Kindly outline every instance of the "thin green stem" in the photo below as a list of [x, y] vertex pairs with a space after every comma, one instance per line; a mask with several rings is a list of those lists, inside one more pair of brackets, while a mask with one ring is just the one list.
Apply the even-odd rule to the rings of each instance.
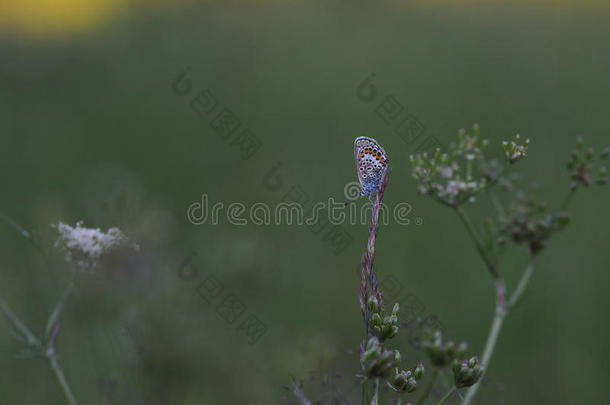
[[511, 308], [516, 304], [525, 290], [529, 281], [534, 270], [534, 263], [531, 259], [528, 263], [524, 272], [516, 288], [512, 294], [508, 302], [508, 307]]
[[21, 226], [11, 218], [7, 215], [0, 211], [0, 219], [4, 221], [22, 236], [30, 243], [40, 252], [42, 256], [45, 256], [44, 249], [34, 238], [30, 232]]
[[489, 195], [493, 205], [501, 219], [507, 218], [506, 217], [506, 211], [498, 198], [496, 194], [493, 190], [489, 190]]
[[64, 374], [58, 362], [53, 348], [49, 348], [46, 355], [49, 361], [50, 366], [58, 382], [61, 387], [65, 397], [70, 405], [78, 405], [71, 390], [68, 384]]
[[473, 226], [471, 222], [465, 213], [460, 206], [455, 207], [456, 212], [466, 228], [470, 236], [475, 243], [479, 254], [487, 266], [493, 278], [497, 280], [500, 277], [498, 272], [497, 267], [494, 261], [488, 254], [484, 246], [479, 237], [475, 231]]
[[569, 192], [566, 196], [561, 206], [561, 210], [564, 211], [566, 211], [571, 203], [574, 195], [575, 195], [577, 188], [571, 188]]
[[379, 380], [377, 377], [374, 382], [374, 394], [371, 403], [371, 405], [378, 405], [379, 403]]
[[48, 339], [50, 335], [53, 325], [57, 322], [62, 311], [65, 303], [72, 291], [75, 284], [71, 281], [66, 288], [52, 312], [47, 322], [45, 333], [45, 337]]
[[425, 402], [429, 395], [434, 385], [439, 374], [439, 372], [437, 369], [433, 369], [431, 377], [430, 380], [426, 386], [422, 394], [416, 404], [417, 405], [421, 405]]
[[441, 405], [445, 403], [457, 390], [458, 389], [454, 386], [452, 386], [448, 392], [446, 394], [437, 404], [437, 405]]
[[7, 319], [13, 326], [26, 340], [29, 345], [38, 347], [42, 346], [40, 342], [36, 337], [25, 325], [9, 307], [4, 300], [0, 296], [0, 311], [5, 315]]
[[367, 404], [368, 400], [368, 380], [364, 380], [362, 384], [361, 399], [361, 405], [369, 405]]
[[[503, 322], [506, 313], [502, 311], [496, 311], [496, 314], [493, 320], [489, 335], [488, 336], [481, 361], [486, 370], [488, 369], [490, 360], [492, 356]], [[467, 405], [471, 403], [476, 394], [481, 383], [480, 381], [471, 387], [467, 392], [466, 396], [461, 405]]]

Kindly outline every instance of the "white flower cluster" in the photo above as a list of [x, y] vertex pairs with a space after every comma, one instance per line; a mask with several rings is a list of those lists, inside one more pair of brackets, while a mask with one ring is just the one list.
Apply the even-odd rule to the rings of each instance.
[[460, 130], [457, 144], [451, 144], [450, 155], [443, 153], [438, 149], [430, 156], [426, 153], [410, 157], [413, 177], [418, 181], [417, 190], [422, 194], [431, 195], [444, 204], [452, 206], [458, 206], [463, 203], [474, 198], [475, 194], [486, 186], [486, 177], [474, 180], [472, 174], [473, 165], [476, 161], [481, 160], [483, 151], [489, 145], [486, 140], [480, 142], [478, 138], [478, 126], [474, 125], [473, 130], [474, 134], [470, 136], [464, 130]]
[[[120, 246], [124, 245], [128, 242], [128, 238], [116, 227], [108, 229], [106, 233], [102, 232], [99, 228], [95, 229], [83, 227], [83, 222], [79, 220], [74, 228], [62, 222], [51, 225], [59, 231], [59, 239], [56, 241], [55, 246], [65, 251], [65, 260], [68, 262], [76, 262], [81, 268], [91, 268], [95, 267], [102, 256], [106, 253]], [[138, 252], [139, 246], [134, 243], [133, 248]]]
[[488, 160], [484, 153], [489, 144], [487, 140], [479, 140], [479, 127], [476, 123], [472, 129], [472, 135], [467, 134], [465, 130], [461, 129], [458, 134], [458, 142], [451, 144], [449, 153], [441, 153], [438, 148], [432, 156], [425, 153], [410, 157], [413, 177], [418, 181], [417, 189], [421, 194], [430, 195], [434, 197], [443, 204], [456, 207], [468, 201], [473, 202], [477, 193], [501, 179], [507, 166], [525, 157], [530, 143], [529, 138], [520, 144], [520, 136], [516, 135], [511, 142], [502, 142], [502, 148], [508, 164], [502, 169], [495, 160]]
[[530, 141], [528, 137], [523, 144], [519, 144], [520, 139], [520, 135], [518, 133], [512, 142], [503, 141], [502, 146], [506, 158], [507, 158], [510, 163], [514, 163], [522, 158], [527, 156], [527, 151], [529, 147]]

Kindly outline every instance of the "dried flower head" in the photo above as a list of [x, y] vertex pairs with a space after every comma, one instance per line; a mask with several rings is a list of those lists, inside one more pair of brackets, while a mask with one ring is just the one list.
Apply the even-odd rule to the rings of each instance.
[[[593, 148], [584, 148], [583, 138], [578, 138], [577, 145], [572, 151], [567, 164], [572, 180], [570, 187], [574, 189], [580, 185], [587, 187], [592, 184], [596, 176], [595, 182], [600, 185], [605, 185], [609, 180], [606, 166], [595, 160], [595, 153]], [[599, 155], [600, 159], [605, 160], [610, 153], [610, 148], [605, 148]]]
[[[59, 237], [54, 246], [66, 252], [64, 258], [66, 262], [75, 262], [80, 267], [84, 269], [94, 268], [104, 254], [121, 246], [128, 245], [128, 239], [117, 227], [109, 228], [106, 233], [102, 232], [99, 228], [85, 228], [82, 221], [77, 222], [75, 228], [60, 221], [58, 224], [51, 225], [59, 231]], [[133, 249], [139, 250], [138, 244], [132, 244]]]
[[501, 218], [499, 222], [499, 241], [506, 239], [510, 239], [517, 244], [523, 244], [528, 247], [530, 254], [535, 255], [539, 253], [546, 245], [546, 243], [553, 233], [562, 230], [569, 221], [568, 214], [564, 212], [556, 213], [548, 213], [547, 204], [539, 201], [533, 195], [522, 192], [517, 192], [517, 199], [508, 210], [508, 214], [506, 218]]
[[377, 337], [371, 337], [368, 342], [364, 351], [361, 356], [361, 362], [363, 367], [364, 373], [367, 378], [387, 378], [392, 370], [400, 362], [400, 353], [395, 350], [385, 350]]
[[467, 343], [463, 342], [456, 346], [456, 344], [451, 340], [443, 342], [441, 331], [436, 330], [431, 334], [427, 334], [422, 343], [423, 350], [427, 353], [432, 363], [436, 366], [440, 368], [444, 367], [452, 363], [455, 359], [464, 357], [467, 347]]
[[454, 383], [457, 388], [469, 387], [477, 383], [483, 374], [484, 370], [483, 366], [481, 365], [476, 357], [459, 361], [455, 360], [453, 365]]

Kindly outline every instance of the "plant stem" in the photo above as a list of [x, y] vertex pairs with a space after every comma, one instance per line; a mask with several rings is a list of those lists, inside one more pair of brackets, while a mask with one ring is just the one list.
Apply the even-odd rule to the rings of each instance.
[[67, 299], [71, 293], [74, 287], [74, 282], [70, 281], [52, 312], [49, 317], [45, 330], [45, 338], [49, 338], [52, 329], [55, 324], [58, 320], [61, 314], [64, 305]]
[[561, 206], [561, 210], [565, 212], [568, 208], [577, 189], [578, 188], [571, 188], [569, 192], [566, 196]]
[[379, 403], [379, 397], [378, 399], [379, 393], [379, 380], [377, 377], [374, 382], [374, 394], [371, 403], [371, 405], [378, 405]]
[[361, 399], [361, 405], [369, 405], [367, 404], [368, 400], [368, 381], [366, 380], [362, 382]]
[[7, 223], [10, 226], [29, 242], [41, 253], [43, 257], [45, 256], [44, 249], [33, 237], [32, 234], [13, 220], [7, 215], [0, 210], [0, 219]]
[[445, 403], [453, 394], [453, 393], [457, 391], [457, 388], [454, 386], [450, 388], [450, 389], [447, 393], [437, 404], [437, 405], [441, 405]]
[[[375, 297], [380, 307], [383, 307], [383, 299], [374, 270], [375, 251], [377, 231], [379, 227], [379, 212], [381, 208], [384, 194], [391, 172], [391, 168], [387, 168], [382, 182], [377, 192], [369, 220], [369, 234], [366, 247], [361, 259], [361, 278], [359, 300], [360, 307], [365, 327], [365, 338], [361, 345], [361, 355], [365, 352], [366, 346], [371, 335], [371, 329], [369, 321], [369, 312], [366, 306], [369, 297]], [[368, 391], [368, 382], [364, 380], [362, 390], [362, 404], [369, 405], [378, 401], [378, 395], [379, 381], [375, 379], [375, 393], [373, 398], [373, 402], [369, 402]]]
[[492, 276], [496, 280], [500, 278], [497, 268], [497, 266], [494, 261], [488, 254], [483, 244], [478, 236], [475, 231], [473, 226], [471, 222], [465, 213], [460, 206], [456, 206], [455, 210], [459, 217], [462, 221], [468, 232], [470, 236], [473, 240], [481, 257], [487, 266]]
[[499, 200], [496, 194], [493, 190], [490, 190], [488, 194], [489, 194], [493, 205], [501, 219], [507, 218], [506, 217], [506, 211]]
[[36, 337], [25, 325], [12, 311], [8, 306], [4, 300], [0, 296], [0, 311], [3, 312], [8, 320], [18, 332], [20, 332], [25, 339], [26, 339], [28, 344], [32, 346], [38, 347], [42, 346], [40, 342]]
[[[504, 285], [502, 281], [498, 281], [496, 284], [496, 293], [497, 297], [496, 306], [496, 311], [488, 337], [485, 346], [481, 362], [485, 368], [485, 372], [489, 367], [490, 360], [493, 354], [498, 337], [501, 330], [504, 319], [506, 315], [506, 306]], [[472, 401], [476, 394], [481, 383], [481, 379], [477, 384], [473, 385], [467, 392], [466, 396], [461, 405], [468, 405]]]
[[[70, 389], [64, 374], [57, 360], [54, 348], [54, 342], [57, 332], [57, 325], [53, 331], [46, 352], [44, 353], [48, 360], [51, 369], [55, 375], [61, 387], [64, 394], [70, 405], [78, 405]], [[41, 343], [38, 339], [13, 312], [8, 306], [4, 300], [0, 296], [0, 311], [4, 313], [6, 317], [16, 330], [23, 335], [29, 345], [39, 349], [42, 347]]]
[[431, 378], [422, 394], [416, 404], [417, 405], [422, 405], [428, 397], [430, 392], [431, 391], [438, 376], [439, 372], [438, 370], [434, 369], [432, 373]]
[[528, 263], [526, 268], [516, 288], [512, 294], [510, 298], [508, 303], [508, 307], [511, 308], [516, 304], [524, 291], [530, 279], [534, 269], [533, 257]]
[[65, 397], [70, 405], [77, 405], [77, 403], [68, 384], [64, 374], [57, 360], [55, 352], [52, 347], [47, 350], [46, 355], [49, 361], [50, 366], [52, 370], [55, 375], [57, 380], [61, 387]]
[[302, 405], [311, 405], [311, 403], [306, 396], [296, 381], [293, 381], [293, 394], [299, 401]]

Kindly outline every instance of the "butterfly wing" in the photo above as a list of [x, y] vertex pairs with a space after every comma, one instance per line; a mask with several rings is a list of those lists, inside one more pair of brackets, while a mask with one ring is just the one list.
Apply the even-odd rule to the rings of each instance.
[[354, 154], [359, 181], [361, 185], [363, 195], [370, 195], [377, 191], [382, 181], [389, 162], [385, 151], [375, 139], [363, 136], [356, 138], [354, 145]]

